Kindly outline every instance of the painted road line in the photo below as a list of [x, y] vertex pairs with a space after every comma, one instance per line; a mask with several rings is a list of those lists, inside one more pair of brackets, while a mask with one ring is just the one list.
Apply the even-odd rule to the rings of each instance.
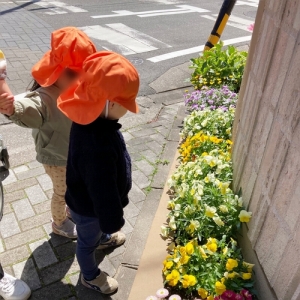
[[[148, 60], [154, 63], [155, 63], [167, 60], [178, 57], [196, 53], [201, 53], [206, 45], [202, 45], [200, 46], [199, 46], [182, 50], [176, 51], [161, 55], [153, 57], [146, 59]], [[235, 38], [222, 41], [224, 42], [224, 46], [231, 45], [243, 42], [250, 41], [252, 36], [245, 36], [243, 37]]]
[[209, 12], [209, 10], [204, 9], [193, 6], [185, 5], [178, 5], [176, 9], [155, 10], [149, 11], [134, 12], [126, 10], [115, 11], [111, 11], [115, 14], [106, 15], [90, 16], [93, 18], [110, 18], [115, 17], [130, 16], [147, 17], [151, 17], [163, 15], [171, 15], [189, 13], [196, 12], [200, 13]]
[[[254, 23], [255, 22], [244, 18], [241, 18], [231, 14], [229, 18], [229, 20], [239, 24], [243, 24], [248, 26]], [[214, 17], [216, 17], [219, 15], [217, 14], [213, 14]]]
[[[226, 24], [226, 25], [240, 29], [250, 32], [252, 32], [252, 31], [248, 29], [248, 27], [249, 25], [238, 24], [238, 23], [228, 21]], [[208, 19], [214, 21], [216, 20], [216, 17], [211, 16], [207, 15], [201, 15], [202, 18]], [[231, 20], [231, 16], [230, 19], [228, 20]], [[251, 24], [253, 23], [252, 21]]]
[[157, 50], [158, 48], [151, 45], [151, 40], [147, 41], [147, 45], [144, 41], [146, 35], [143, 35], [143, 39], [139, 41], [138, 37], [134, 38], [125, 33], [116, 31], [110, 28], [105, 27], [99, 25], [89, 26], [79, 28], [86, 33], [89, 37], [94, 38], [98, 40], [105, 41], [112, 45], [111, 49], [108, 45], [107, 49], [118, 52], [124, 55], [128, 55], [132, 54], [141, 53]]
[[112, 24], [106, 24], [107, 27], [111, 28], [116, 31], [117, 31], [137, 40], [138, 40], [147, 45], [159, 48], [168, 48], [173, 47], [169, 45], [144, 33], [143, 33], [121, 23], [114, 23]]
[[238, 1], [237, 0], [236, 5], [245, 5], [254, 7], [258, 7], [258, 3], [254, 2], [248, 2], [242, 1]]
[[69, 5], [63, 2], [57, 1], [41, 1], [39, 2], [33, 2], [33, 4], [34, 4], [47, 9], [49, 10], [51, 10], [44, 13], [50, 15], [64, 14], [69, 13], [67, 12], [78, 13], [86, 12], [88, 11], [75, 6]]

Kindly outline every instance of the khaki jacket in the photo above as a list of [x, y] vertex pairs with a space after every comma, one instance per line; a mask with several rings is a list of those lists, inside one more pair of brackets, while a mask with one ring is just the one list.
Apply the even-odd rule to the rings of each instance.
[[55, 166], [66, 166], [68, 153], [70, 129], [72, 123], [57, 107], [57, 99], [59, 95], [59, 89], [54, 86], [44, 88], [40, 88], [35, 91], [28, 94], [23, 98], [15, 101], [15, 114], [9, 117], [9, 119], [21, 127], [32, 128], [32, 133], [35, 143], [38, 161], [43, 164]]

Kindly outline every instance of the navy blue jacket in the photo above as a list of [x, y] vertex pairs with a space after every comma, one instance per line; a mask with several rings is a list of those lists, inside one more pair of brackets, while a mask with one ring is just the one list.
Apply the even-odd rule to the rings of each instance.
[[85, 216], [94, 217], [98, 217], [101, 230], [106, 233], [113, 233], [121, 229], [125, 222], [123, 216], [123, 209], [128, 203], [128, 194], [132, 186], [131, 171], [131, 160], [126, 148], [123, 136], [119, 130], [121, 126], [118, 122], [101, 118], [99, 118], [89, 125], [81, 125], [73, 123], [71, 128], [66, 180], [67, 184], [66, 201], [67, 205], [76, 213]]

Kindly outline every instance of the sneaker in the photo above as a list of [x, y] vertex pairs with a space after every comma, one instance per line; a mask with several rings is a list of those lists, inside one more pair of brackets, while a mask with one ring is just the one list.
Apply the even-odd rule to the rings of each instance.
[[66, 215], [71, 221], [72, 219], [72, 218], [70, 209], [66, 204]]
[[84, 286], [99, 292], [103, 294], [111, 294], [115, 292], [118, 288], [118, 282], [113, 278], [109, 276], [104, 272], [101, 272], [99, 276], [97, 276], [94, 280], [88, 281], [84, 279], [83, 275], [81, 275], [81, 281]]
[[30, 297], [31, 293], [31, 291], [27, 284], [21, 280], [17, 279], [14, 277], [6, 273], [4, 273], [4, 277], [0, 280], [0, 296], [2, 296], [4, 300], [26, 300]]
[[97, 248], [98, 250], [102, 250], [111, 247], [116, 247], [120, 246], [125, 243], [126, 239], [126, 235], [120, 231], [117, 232], [112, 234], [111, 233], [111, 238], [106, 242], [102, 244], [100, 244]]
[[61, 224], [63, 225], [57, 226], [52, 220], [52, 229], [55, 234], [63, 236], [69, 238], [74, 239], [78, 238], [77, 237], [76, 225], [68, 218], [66, 218], [66, 220]]

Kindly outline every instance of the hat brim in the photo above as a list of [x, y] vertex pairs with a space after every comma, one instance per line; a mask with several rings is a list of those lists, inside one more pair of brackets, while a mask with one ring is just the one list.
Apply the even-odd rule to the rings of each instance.
[[39, 62], [34, 65], [32, 69], [32, 75], [33, 77], [41, 86], [46, 87], [53, 85], [58, 79], [64, 70], [64, 68], [57, 64], [58, 63], [53, 62], [51, 55], [50, 56], [51, 51], [48, 51], [42, 58]]
[[[109, 100], [103, 91], [99, 88], [95, 91], [86, 88], [85, 83], [79, 80], [59, 96], [57, 102], [57, 106], [68, 118], [74, 122], [82, 125], [86, 125], [91, 123], [97, 119], [100, 115], [104, 109], [106, 104], [106, 100]], [[134, 113], [138, 113], [139, 109], [137, 104], [133, 98], [131, 101], [123, 101], [120, 99], [113, 99], [111, 101], [119, 104], [128, 110]]]
[[86, 125], [91, 123], [99, 117], [105, 106], [106, 101], [106, 97], [100, 95], [98, 98], [98, 101], [91, 101], [92, 97], [87, 94], [83, 84], [78, 82], [61, 94], [57, 101], [57, 106], [68, 118], [74, 122], [82, 125]]

